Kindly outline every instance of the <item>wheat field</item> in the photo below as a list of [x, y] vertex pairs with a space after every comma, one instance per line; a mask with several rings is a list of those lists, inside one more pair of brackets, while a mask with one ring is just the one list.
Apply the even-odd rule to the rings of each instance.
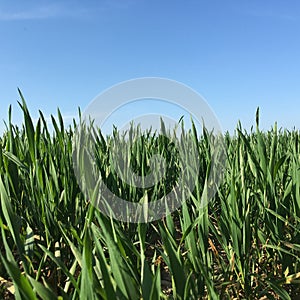
[[[186, 202], [172, 213], [159, 220], [147, 223], [127, 223], [105, 216], [83, 195], [75, 176], [72, 162], [73, 148], [72, 140], [78, 124], [74, 121], [72, 125], [66, 127], [60, 112], [56, 118], [52, 117], [53, 132], [49, 127], [42, 113], [35, 125], [21, 94], [20, 106], [25, 117], [21, 126], [14, 125], [11, 120], [12, 113], [10, 107], [5, 131], [0, 140], [0, 299], [214, 299], [297, 299], [300, 283], [300, 138], [299, 130], [278, 129], [276, 125], [268, 131], [260, 131], [258, 117], [255, 129], [248, 133], [238, 124], [234, 134], [224, 134], [226, 162], [222, 171], [222, 180], [214, 196], [206, 206], [199, 205], [212, 156], [211, 140], [212, 134], [206, 131], [198, 132], [195, 127], [185, 132], [197, 146], [199, 171], [195, 188]], [[141, 175], [145, 175], [149, 167], [149, 158], [156, 150], [168, 160], [167, 175], [157, 186], [148, 188], [149, 201], [154, 201], [170, 190], [180, 171], [179, 159], [173, 144], [167, 139], [148, 131], [129, 151], [128, 167]], [[97, 143], [98, 166], [109, 188], [123, 197], [138, 203], [146, 192], [142, 189], [126, 185], [118, 177], [109, 163], [110, 147], [113, 139], [122, 139], [116, 128], [112, 136], [103, 136], [100, 131]]]

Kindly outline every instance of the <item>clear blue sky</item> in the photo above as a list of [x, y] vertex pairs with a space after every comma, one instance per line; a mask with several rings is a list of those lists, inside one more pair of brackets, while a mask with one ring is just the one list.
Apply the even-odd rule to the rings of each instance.
[[46, 115], [55, 114], [58, 106], [67, 120], [77, 114], [77, 107], [85, 108], [95, 96], [105, 89], [119, 82], [138, 77], [153, 76], [170, 78], [186, 84], [204, 96], [216, 114], [224, 130], [232, 130], [239, 119], [247, 130], [255, 121], [255, 109], [260, 105], [262, 126], [267, 130], [277, 121], [279, 126], [289, 128], [300, 126], [300, 2], [296, 0], [285, 1], [271, 0], [232, 1], [200, 0], [105, 0], [86, 1], [70, 0], [10, 1], [0, 0], [0, 116], [2, 129], [2, 120], [7, 118], [8, 106], [12, 103], [15, 123], [20, 121], [17, 87], [22, 90], [32, 115], [36, 118], [39, 109]]

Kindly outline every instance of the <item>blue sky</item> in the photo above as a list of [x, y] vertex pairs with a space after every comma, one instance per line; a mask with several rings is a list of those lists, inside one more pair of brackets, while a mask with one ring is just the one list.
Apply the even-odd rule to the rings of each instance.
[[179, 81], [189, 86], [198, 92], [206, 99], [218, 118], [224, 130], [233, 130], [239, 119], [247, 130], [254, 124], [256, 107], [260, 106], [262, 127], [269, 130], [276, 120], [281, 128], [300, 128], [300, 2], [295, 0], [288, 1], [268, 0], [264, 1], [170, 0], [110, 0], [80, 1], [72, 0], [8, 1], [0, 0], [0, 117], [1, 121], [0, 130], [4, 130], [2, 119], [7, 120], [8, 105], [12, 105], [16, 124], [22, 120], [17, 102], [18, 98], [17, 87], [22, 90], [33, 117], [37, 117], [39, 109], [47, 116], [55, 114], [58, 106], [67, 122], [76, 115], [79, 106], [83, 111], [93, 98], [107, 88], [122, 81], [140, 77], [163, 77]]

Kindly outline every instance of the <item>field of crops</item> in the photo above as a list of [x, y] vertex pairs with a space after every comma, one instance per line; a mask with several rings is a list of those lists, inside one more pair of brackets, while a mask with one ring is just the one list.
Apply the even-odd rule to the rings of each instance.
[[[199, 170], [195, 189], [186, 202], [172, 214], [150, 223], [126, 223], [104, 216], [83, 194], [78, 184], [73, 167], [73, 137], [77, 126], [75, 122], [66, 128], [60, 113], [56, 119], [52, 118], [53, 131], [48, 129], [43, 113], [34, 125], [23, 98], [20, 104], [24, 116], [23, 126], [19, 127], [11, 123], [11, 110], [8, 114], [7, 129], [0, 139], [0, 299], [209, 299], [297, 299], [300, 282], [300, 131], [277, 130], [276, 125], [267, 132], [260, 132], [258, 121], [254, 130], [246, 133], [239, 124], [234, 135], [225, 134], [226, 164], [222, 171], [222, 179], [214, 198], [205, 206], [199, 205], [212, 156], [211, 134], [205, 130], [197, 133], [194, 127], [186, 132], [197, 145]], [[180, 171], [175, 146], [167, 139], [148, 132], [140, 143], [131, 148], [129, 164], [140, 175], [147, 174], [149, 158], [156, 151], [164, 155], [169, 163], [166, 178], [157, 186], [148, 189], [149, 201], [154, 201], [172, 188]], [[123, 184], [109, 164], [110, 146], [113, 139], [120, 138], [116, 129], [111, 137], [99, 136], [97, 151], [98, 165], [106, 183], [112, 191], [131, 201], [139, 202], [145, 195], [145, 191]]]

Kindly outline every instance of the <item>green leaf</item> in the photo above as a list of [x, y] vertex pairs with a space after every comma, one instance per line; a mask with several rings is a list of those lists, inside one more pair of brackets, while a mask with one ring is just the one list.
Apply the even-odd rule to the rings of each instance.
[[174, 291], [175, 297], [178, 296], [182, 298], [184, 297], [184, 292], [186, 281], [186, 277], [185, 273], [183, 269], [183, 265], [181, 259], [180, 249], [179, 247], [177, 252], [169, 240], [173, 238], [172, 237], [168, 232], [168, 230], [159, 223], [159, 226], [164, 248], [169, 258], [169, 263], [168, 267], [169, 267], [175, 282]]
[[82, 264], [81, 282], [80, 289], [80, 299], [95, 299], [93, 283], [93, 265], [92, 250], [91, 239], [89, 234], [89, 230], [87, 230], [84, 237], [83, 247]]
[[139, 295], [136, 282], [135, 281], [135, 277], [129, 266], [127, 261], [122, 256], [119, 248], [114, 240], [113, 235], [113, 231], [110, 223], [106, 218], [102, 217], [98, 217], [97, 220], [98, 220], [103, 231], [103, 235], [107, 246], [111, 263], [111, 269], [115, 280], [123, 295], [128, 299], [135, 299], [139, 298]]
[[46, 287], [42, 284], [31, 277], [29, 276], [27, 276], [31, 284], [37, 293], [41, 298], [41, 299], [46, 300], [52, 300], [57, 298], [57, 296], [51, 289]]
[[18, 91], [22, 101], [22, 103], [19, 102], [19, 104], [23, 111], [24, 120], [26, 133], [27, 138], [28, 142], [29, 150], [31, 158], [31, 160], [34, 164], [35, 160], [35, 133], [33, 124], [32, 119], [29, 112], [24, 98], [19, 88]]
[[6, 254], [6, 258], [0, 253], [0, 257], [2, 261], [2, 262], [13, 281], [16, 293], [16, 298], [18, 299], [33, 300], [37, 299], [33, 290], [28, 280], [24, 274], [22, 274], [8, 245], [3, 227], [4, 226], [1, 226], [2, 238]]

